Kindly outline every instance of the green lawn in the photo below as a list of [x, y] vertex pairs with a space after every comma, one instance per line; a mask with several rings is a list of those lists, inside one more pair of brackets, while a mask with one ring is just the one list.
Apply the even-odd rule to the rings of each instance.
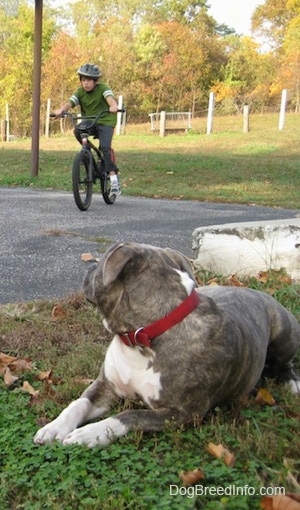
[[[124, 194], [155, 197], [167, 197], [177, 199], [190, 199], [204, 201], [242, 203], [289, 208], [300, 208], [300, 150], [299, 139], [300, 117], [296, 114], [288, 114], [284, 130], [279, 131], [277, 115], [256, 115], [251, 118], [249, 133], [242, 133], [242, 116], [216, 117], [214, 123], [214, 133], [209, 135], [205, 134], [206, 122], [204, 118], [193, 121], [193, 130], [188, 133], [175, 134], [171, 133], [162, 139], [158, 134], [151, 133], [148, 125], [127, 125], [126, 134], [114, 137], [114, 145], [120, 170]], [[0, 186], [29, 186], [58, 189], [71, 190], [71, 171], [74, 154], [78, 149], [78, 145], [72, 134], [62, 136], [58, 135], [47, 138], [42, 137], [40, 142], [39, 174], [36, 178], [31, 177], [31, 140], [23, 140], [0, 144]]]

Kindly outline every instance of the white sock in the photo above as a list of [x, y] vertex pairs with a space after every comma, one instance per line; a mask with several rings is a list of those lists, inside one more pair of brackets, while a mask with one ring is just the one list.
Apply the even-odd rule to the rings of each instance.
[[117, 184], [118, 182], [118, 178], [116, 174], [112, 175], [111, 174], [110, 179], [111, 183], [113, 183]]

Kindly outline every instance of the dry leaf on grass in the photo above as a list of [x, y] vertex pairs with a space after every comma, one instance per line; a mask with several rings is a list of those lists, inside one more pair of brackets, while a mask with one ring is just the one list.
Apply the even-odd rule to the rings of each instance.
[[205, 477], [204, 473], [198, 468], [196, 468], [196, 469], [188, 471], [180, 471], [179, 476], [182, 480], [185, 486], [189, 485], [193, 485], [199, 481], [200, 480], [204, 479]]
[[14, 382], [18, 380], [18, 377], [12, 375], [11, 373], [14, 372], [20, 373], [32, 369], [32, 362], [27, 358], [20, 358], [9, 356], [3, 353], [0, 353], [0, 375], [3, 375], [6, 386], [11, 386]]
[[266, 404], [272, 406], [276, 404], [276, 401], [268, 390], [264, 388], [260, 388], [257, 393], [256, 397], [255, 398], [255, 402], [261, 404]]
[[300, 510], [300, 495], [298, 494], [287, 493], [286, 495], [282, 495], [268, 496], [263, 497], [261, 501], [261, 508], [264, 510]]
[[67, 312], [64, 307], [63, 307], [60, 305], [55, 305], [52, 310], [52, 312], [51, 316], [52, 320], [62, 320], [66, 318], [67, 316]]
[[1, 352], [0, 355], [0, 363], [6, 365], [16, 360], [18, 358], [10, 356], [5, 354]]
[[242, 282], [238, 280], [235, 274], [232, 274], [226, 281], [226, 285], [230, 286], [243, 287], [245, 286]]
[[256, 277], [258, 281], [262, 283], [266, 283], [275, 278], [278, 283], [284, 284], [291, 285], [292, 281], [291, 277], [287, 275], [283, 272], [279, 270], [280, 271], [270, 270], [272, 271], [267, 270], [265, 271], [260, 271]]
[[8, 387], [14, 384], [18, 379], [18, 377], [12, 375], [10, 370], [8, 366], [7, 365], [4, 374], [4, 382], [7, 387]]
[[23, 384], [22, 388], [21, 388], [23, 391], [28, 393], [34, 397], [37, 397], [39, 394], [39, 390], [35, 390], [30, 384], [28, 381], [24, 381]]
[[259, 282], [263, 283], [267, 283], [269, 279], [269, 271], [260, 271], [257, 276], [258, 277], [256, 277]]
[[233, 454], [221, 444], [216, 445], [216, 444], [210, 442], [208, 445], [207, 449], [210, 454], [214, 456], [218, 459], [223, 460], [224, 463], [229, 467], [233, 467], [235, 462], [235, 455]]
[[218, 279], [216, 276], [215, 278], [213, 278], [209, 280], [208, 279], [207, 285], [212, 286], [219, 286]]
[[28, 371], [32, 370], [32, 361], [27, 358], [19, 358], [10, 363], [8, 365], [11, 371], [21, 372]]
[[46, 380], [51, 379], [52, 371], [53, 370], [47, 370], [49, 371], [39, 372], [39, 373], [36, 377], [37, 380], [42, 381]]

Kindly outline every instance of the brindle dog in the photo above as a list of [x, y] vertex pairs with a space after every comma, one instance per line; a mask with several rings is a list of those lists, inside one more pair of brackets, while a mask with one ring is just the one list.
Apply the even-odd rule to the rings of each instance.
[[[77, 400], [73, 402], [53, 421], [38, 431], [33, 441], [38, 444], [59, 440], [66, 445], [75, 443], [84, 444], [90, 447], [109, 444], [115, 437], [122, 436], [131, 430], [158, 431], [174, 420], [177, 424], [187, 424], [197, 417], [204, 417], [210, 408], [252, 391], [266, 368], [280, 380], [288, 381], [295, 393], [300, 393], [300, 382], [292, 369], [292, 360], [300, 343], [300, 327], [295, 317], [268, 294], [246, 288], [214, 286], [198, 288], [189, 261], [179, 252], [136, 243], [119, 243], [109, 248], [97, 263], [92, 264], [84, 280], [84, 291], [88, 300], [98, 307], [107, 329], [114, 335], [98, 377]], [[145, 409], [131, 409], [91, 424], [85, 424], [107, 413], [115, 400], [126, 397], [139, 398], [145, 402]]]

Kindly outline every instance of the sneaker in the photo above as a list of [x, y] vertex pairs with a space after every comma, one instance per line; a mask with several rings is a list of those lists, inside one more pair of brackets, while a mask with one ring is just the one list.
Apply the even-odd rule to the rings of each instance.
[[120, 182], [114, 182], [112, 183], [111, 184], [110, 195], [114, 195], [116, 196], [121, 195], [121, 189], [119, 183]]

